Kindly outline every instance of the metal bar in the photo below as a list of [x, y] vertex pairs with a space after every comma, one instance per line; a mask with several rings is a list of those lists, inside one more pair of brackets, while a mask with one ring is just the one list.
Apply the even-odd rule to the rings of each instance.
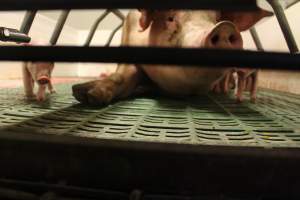
[[19, 0], [1, 0], [0, 10], [30, 10], [34, 9], [39, 10], [63, 9], [67, 10], [72, 9], [113, 9], [122, 8], [126, 9], [133, 8], [163, 9], [216, 9], [239, 10], [252, 10], [257, 9], [256, 0], [195, 0], [189, 0], [188, 3], [185, 3], [181, 0], [142, 0], [144, 1], [136, 0], [83, 0], [43, 0], [22, 0], [22, 4]]
[[286, 5], [285, 9], [287, 9], [293, 6], [299, 2], [300, 0], [295, 0], [291, 2]]
[[117, 9], [113, 9], [112, 12], [113, 13], [120, 19], [123, 20], [125, 20], [126, 17], [125, 16], [121, 11]]
[[283, 8], [278, 0], [268, 0], [269, 3], [272, 7], [276, 16], [282, 31], [286, 41], [289, 49], [291, 53], [295, 53], [299, 51], [298, 47], [292, 32], [285, 14]]
[[[36, 10], [34, 11], [27, 11], [24, 18], [20, 28], [20, 32], [27, 34], [28, 34], [32, 25], [37, 12]], [[1, 9], [1, 5], [0, 7]]]
[[90, 198], [115, 199], [128, 199], [128, 195], [125, 193], [115, 191], [96, 189], [89, 188], [85, 188], [68, 185], [51, 184], [35, 182], [17, 180], [1, 179], [0, 180], [0, 185], [4, 185], [5, 187], [20, 188], [30, 189], [34, 188], [39, 190], [42, 191], [52, 191], [61, 194], [69, 194], [81, 196], [89, 196]]
[[47, 61], [70, 62], [92, 62], [115, 63], [157, 64], [168, 65], [172, 65], [193, 66], [198, 65], [216, 67], [224, 66], [225, 67], [240, 67], [268, 69], [274, 68], [272, 69], [300, 70], [300, 55], [295, 54], [272, 52], [263, 52], [240, 50], [203, 49], [184, 49], [180, 48], [130, 47], [89, 47], [67, 46], [55, 46], [51, 47], [41, 46], [2, 46], [0, 49], [0, 60], [7, 61]]
[[10, 199], [27, 200], [37, 200], [39, 199], [38, 196], [27, 192], [20, 191], [12, 189], [11, 189], [0, 187], [0, 197], [6, 199]]
[[259, 37], [255, 27], [252, 27], [250, 30], [251, 35], [256, 46], [259, 51], [264, 51], [264, 49], [262, 45], [261, 41]]
[[66, 10], [62, 12], [58, 20], [55, 28], [51, 37], [50, 42], [51, 45], [55, 45], [57, 42], [60, 35], [65, 24], [67, 19], [70, 12], [70, 10]]
[[99, 25], [104, 19], [111, 11], [112, 10], [106, 10], [95, 22], [92, 27], [90, 32], [89, 33], [89, 34], [84, 45], [85, 46], [89, 46], [95, 34], [96, 30], [97, 30]]
[[121, 29], [123, 25], [123, 21], [119, 26], [116, 27], [110, 35], [109, 39], [108, 39], [106, 44], [104, 45], [106, 46], [110, 46], [111, 43], [114, 37], [117, 32], [117, 31]]

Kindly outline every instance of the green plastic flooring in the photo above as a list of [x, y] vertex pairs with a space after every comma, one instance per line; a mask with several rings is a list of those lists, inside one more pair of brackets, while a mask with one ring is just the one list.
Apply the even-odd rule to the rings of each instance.
[[211, 145], [246, 146], [281, 147], [300, 147], [300, 96], [266, 90], [260, 91], [256, 105], [247, 101], [238, 105], [233, 98], [218, 96], [201, 96], [196, 98], [176, 99], [170, 99], [162, 97], [140, 97], [118, 102], [102, 108], [92, 108], [78, 104], [71, 94], [71, 84], [56, 86], [57, 94], [52, 95], [49, 101], [42, 103], [24, 101], [22, 89], [0, 89], [0, 126], [2, 130], [17, 132], [27, 132], [41, 134], [70, 135], [76, 137], [88, 137], [98, 139], [105, 139], [175, 143], [182, 143], [194, 145], [204, 144]]

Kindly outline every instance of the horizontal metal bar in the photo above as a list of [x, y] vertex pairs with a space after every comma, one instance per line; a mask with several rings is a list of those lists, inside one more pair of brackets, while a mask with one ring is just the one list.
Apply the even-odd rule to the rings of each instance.
[[158, 64], [183, 65], [190, 66], [192, 65], [213, 66], [258, 68], [265, 69], [279, 69], [300, 70], [300, 55], [298, 54], [281, 53], [273, 52], [262, 52], [239, 50], [198, 49], [164, 48], [128, 47], [88, 47], [56, 46], [52, 47], [38, 46], [2, 46], [0, 49], [0, 60], [7, 61], [47, 61], [70, 62], [92, 62], [115, 63]]
[[22, 0], [22, 4], [19, 0], [1, 0], [0, 10], [30, 10], [35, 9], [39, 10], [56, 9], [66, 9], [64, 10], [73, 9], [101, 9], [130, 8], [169, 9], [171, 8], [176, 9], [219, 9], [242, 10], [249, 10], [257, 8], [256, 4], [256, 0], [192, 0], [188, 0], [183, 2], [182, 0], [142, 0], [144, 1], [138, 0], [83, 0], [42, 0]]
[[71, 194], [81, 196], [88, 196], [92, 198], [104, 198], [115, 197], [109, 199], [128, 199], [128, 195], [125, 193], [114, 191], [97, 189], [87, 188], [78, 187], [69, 185], [51, 184], [36, 182], [25, 181], [17, 180], [4, 179], [0, 179], [0, 185], [6, 187], [18, 188], [33, 189], [33, 188], [40, 191], [52, 191], [63, 195], [66, 194]]

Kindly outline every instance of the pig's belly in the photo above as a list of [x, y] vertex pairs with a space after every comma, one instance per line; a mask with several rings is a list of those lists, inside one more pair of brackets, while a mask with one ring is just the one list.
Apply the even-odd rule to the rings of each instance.
[[168, 93], [178, 95], [192, 95], [196, 94], [207, 93], [210, 89], [213, 82], [220, 78], [223, 74], [225, 69], [221, 68], [216, 69], [188, 67], [170, 66], [144, 66], [143, 69], [150, 79], [154, 82], [163, 90]]

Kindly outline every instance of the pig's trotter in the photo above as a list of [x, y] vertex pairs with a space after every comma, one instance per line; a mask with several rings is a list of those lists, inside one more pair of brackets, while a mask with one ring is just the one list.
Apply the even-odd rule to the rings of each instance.
[[52, 84], [51, 79], [48, 84], [48, 89], [50, 93], [51, 94], [57, 93], [56, 92]]
[[117, 97], [117, 94], [120, 89], [121, 85], [123, 82], [123, 78], [121, 74], [115, 73], [108, 77], [103, 80], [99, 81], [93, 88], [89, 90], [87, 95], [88, 99], [88, 103], [91, 105], [105, 105], [110, 103], [113, 99]]
[[87, 104], [88, 102], [88, 98], [87, 94], [89, 90], [93, 88], [99, 81], [100, 80], [95, 80], [97, 81], [91, 81], [86, 83], [78, 84], [72, 86], [73, 95], [75, 98], [77, 100], [82, 103]]
[[115, 73], [108, 77], [102, 80], [99, 80], [86, 83], [82, 84], [74, 85], [72, 89], [73, 89], [73, 96], [80, 102], [85, 104], [96, 105], [104, 105], [109, 103], [116, 97], [118, 88], [122, 82], [122, 78], [120, 74]]

